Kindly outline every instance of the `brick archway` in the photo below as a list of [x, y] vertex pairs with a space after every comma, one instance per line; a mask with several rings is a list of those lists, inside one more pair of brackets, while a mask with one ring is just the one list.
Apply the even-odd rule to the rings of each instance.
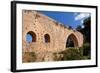
[[69, 47], [78, 47], [78, 40], [74, 34], [70, 34], [67, 39], [66, 42], [66, 48]]

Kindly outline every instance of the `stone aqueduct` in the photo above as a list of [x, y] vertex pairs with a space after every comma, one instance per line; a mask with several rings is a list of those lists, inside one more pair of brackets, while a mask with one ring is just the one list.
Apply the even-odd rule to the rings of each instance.
[[[22, 14], [23, 18], [23, 28], [22, 32], [23, 36], [22, 38], [23, 44], [23, 53], [26, 52], [35, 52], [37, 56], [37, 61], [41, 61], [44, 57], [44, 61], [48, 61], [53, 60], [52, 57], [52, 53], [57, 52], [59, 52], [64, 50], [68, 47], [66, 47], [67, 45], [66, 43], [69, 37], [73, 40], [74, 46], [75, 47], [81, 47], [83, 44], [83, 35], [79, 32], [71, 29], [58, 22], [57, 22], [51, 18], [39, 12], [30, 10], [23, 10]], [[26, 35], [28, 34], [32, 35], [32, 42], [30, 43], [29, 44], [26, 40]], [[23, 56], [24, 58], [24, 55]]]

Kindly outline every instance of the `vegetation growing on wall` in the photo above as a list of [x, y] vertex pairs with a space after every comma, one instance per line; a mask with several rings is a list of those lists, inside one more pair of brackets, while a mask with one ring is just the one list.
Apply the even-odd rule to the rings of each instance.
[[24, 63], [27, 62], [35, 62], [36, 58], [36, 56], [34, 52], [24, 52], [23, 55], [23, 59], [22, 59]]

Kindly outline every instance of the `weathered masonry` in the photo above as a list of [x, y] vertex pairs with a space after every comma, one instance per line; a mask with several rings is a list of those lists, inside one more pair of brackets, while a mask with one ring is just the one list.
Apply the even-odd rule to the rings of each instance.
[[[70, 44], [68, 44], [69, 39], [70, 40], [73, 42], [71, 46], [76, 47], [81, 47], [83, 44], [83, 36], [80, 32], [73, 30], [66, 26], [58, 22], [57, 22], [51, 18], [39, 12], [30, 10], [23, 10], [22, 15], [23, 21], [22, 40], [23, 47], [22, 49], [23, 53], [26, 52], [35, 52], [35, 53], [37, 56], [36, 60], [38, 61], [42, 61], [42, 60], [46, 61], [50, 61], [53, 60], [52, 55], [52, 53], [59, 52], [64, 50], [68, 48], [66, 47], [70, 47]], [[30, 42], [30, 43], [26, 41], [26, 35], [29, 34], [32, 36], [32, 42]], [[24, 53], [23, 56], [24, 58]]]

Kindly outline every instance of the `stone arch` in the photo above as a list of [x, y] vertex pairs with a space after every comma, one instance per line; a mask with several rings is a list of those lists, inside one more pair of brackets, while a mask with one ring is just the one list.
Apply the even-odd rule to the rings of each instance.
[[46, 43], [50, 43], [50, 35], [49, 34], [45, 34], [44, 37], [45, 44]]
[[36, 36], [35, 32], [31, 31], [27, 32], [27, 34], [28, 36], [29, 34], [32, 40], [29, 42], [36, 42]]
[[66, 44], [66, 48], [69, 47], [78, 47], [78, 40], [76, 36], [77, 35], [71, 34], [67, 37]]

